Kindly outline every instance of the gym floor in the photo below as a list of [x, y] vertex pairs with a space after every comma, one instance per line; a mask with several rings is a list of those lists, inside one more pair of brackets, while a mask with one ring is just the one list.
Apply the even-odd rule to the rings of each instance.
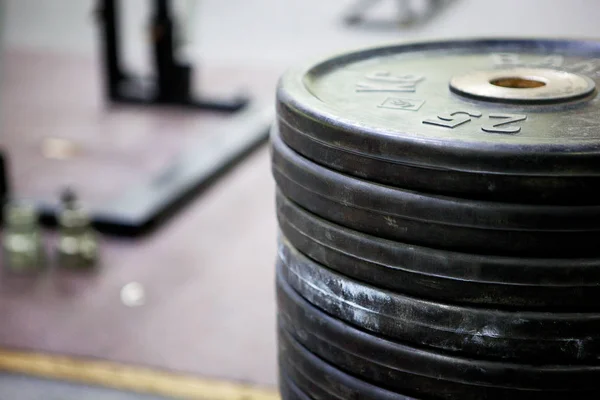
[[[152, 235], [131, 241], [107, 237], [102, 239], [102, 267], [94, 276], [64, 276], [52, 272], [34, 282], [1, 276], [0, 294], [0, 371], [140, 391], [162, 396], [215, 399], [273, 398], [277, 377], [275, 346], [274, 263], [277, 230], [274, 212], [274, 186], [270, 175], [268, 149], [264, 145]], [[151, 111], [137, 108], [104, 109], [102, 103], [93, 0], [4, 0], [4, 32], [2, 108], [0, 143], [11, 151], [16, 194], [27, 197], [53, 196], [64, 179], [101, 182], [80, 188], [84, 199], [92, 204], [155, 169], [203, 133], [227, 129], [227, 118], [172, 110]], [[599, 37], [598, 3], [586, 1], [492, 1], [456, 0], [422, 26], [346, 27], [341, 20], [357, 1], [289, 0], [173, 1], [184, 16], [185, 52], [197, 66], [198, 90], [214, 93], [246, 88], [260, 104], [271, 105], [277, 77], [290, 65], [341, 50], [388, 42], [430, 38], [481, 36], [548, 36]], [[148, 48], [145, 42], [148, 0], [123, 0], [126, 65], [142, 74], [148, 72]], [[50, 160], [40, 151], [49, 138], [73, 141], [82, 151], [69, 160]], [[133, 308], [122, 305], [119, 290], [129, 282], [140, 282], [145, 290], [145, 305]], [[10, 379], [0, 375], [0, 398], [17, 398], [12, 393], [23, 394], [30, 378]], [[395, 0], [381, 0], [368, 17], [393, 19]], [[61, 398], [80, 398], [77, 387], [70, 387]], [[99, 163], [110, 169], [103, 175], [95, 170]], [[116, 174], [125, 181], [114, 182]]]

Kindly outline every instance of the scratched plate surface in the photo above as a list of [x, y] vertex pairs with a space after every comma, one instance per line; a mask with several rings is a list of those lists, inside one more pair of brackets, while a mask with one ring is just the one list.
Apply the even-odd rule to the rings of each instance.
[[[599, 394], [592, 367], [549, 364], [519, 364], [506, 361], [495, 361], [451, 355], [373, 335], [333, 317], [307, 302], [279, 275], [277, 281], [279, 336], [279, 355], [280, 369], [290, 376], [301, 389], [314, 395], [315, 399], [370, 399], [407, 400], [414, 397], [405, 397], [401, 393], [421, 399], [470, 400], [493, 399], [521, 399], [525, 400], [573, 397], [579, 399], [597, 399]], [[373, 321], [365, 311], [358, 313], [365, 322]], [[320, 393], [328, 392], [328, 396]]]
[[521, 309], [576, 309], [580, 311], [600, 309], [600, 259], [562, 259], [484, 256], [465, 253], [451, 252], [382, 239], [333, 224], [306, 211], [283, 196], [277, 195], [277, 215], [281, 232], [297, 250], [315, 261], [346, 276], [393, 292], [457, 304], [487, 305], [491, 307], [509, 307]]
[[574, 365], [583, 363], [582, 369], [594, 374], [596, 378], [600, 376], [600, 367], [591, 367], [595, 362], [600, 344], [600, 336], [597, 332], [600, 325], [600, 312], [573, 312], [506, 310], [457, 305], [450, 303], [422, 299], [381, 289], [347, 277], [311, 260], [300, 253], [283, 236], [279, 245], [278, 274], [300, 295], [309, 302], [334, 317], [369, 332], [406, 344], [467, 358], [471, 357], [520, 363]]
[[[600, 113], [600, 102], [595, 91], [568, 100], [555, 102], [503, 103], [479, 100], [453, 93], [448, 87], [452, 78], [474, 71], [530, 67], [564, 71], [581, 75], [597, 83], [600, 78], [600, 42], [588, 41], [526, 40], [472, 40], [468, 41], [436, 42], [376, 48], [342, 55], [290, 71], [282, 78], [278, 92], [278, 127], [287, 144], [310, 159], [338, 170], [391, 185], [464, 196], [531, 202], [597, 202], [599, 197], [588, 190], [590, 186], [600, 183]], [[564, 91], [576, 90], [567, 86]]]
[[271, 134], [272, 172], [280, 192], [308, 211], [325, 219], [351, 229], [378, 237], [415, 245], [468, 253], [552, 258], [557, 257], [564, 258], [597, 257], [600, 237], [600, 205], [577, 206], [516, 204], [456, 198], [429, 194], [373, 183], [325, 168], [299, 155], [285, 145], [275, 128]]

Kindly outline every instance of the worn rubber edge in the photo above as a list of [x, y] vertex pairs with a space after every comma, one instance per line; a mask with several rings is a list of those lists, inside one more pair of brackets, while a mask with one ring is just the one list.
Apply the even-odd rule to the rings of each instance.
[[[586, 387], [582, 392], [593, 390], [598, 394], [597, 381], [599, 372], [597, 368], [577, 367], [566, 365], [545, 365], [537, 366], [499, 361], [478, 360], [450, 355], [412, 346], [373, 335], [334, 318], [310, 304], [279, 276], [277, 282], [277, 293], [280, 328], [316, 355], [363, 379], [373, 379], [387, 386], [395, 384], [386, 379], [398, 378], [393, 389], [409, 389], [412, 384], [422, 387], [430, 387], [432, 391], [443, 390], [449, 392], [476, 392], [479, 397], [491, 388], [505, 393], [534, 392], [556, 393], [572, 391], [574, 387]], [[407, 383], [410, 387], [401, 387]]]
[[474, 357], [527, 360], [534, 363], [554, 361], [566, 361], [580, 364], [592, 360], [597, 362], [597, 355], [600, 351], [600, 313], [560, 313], [525, 311], [510, 311], [462, 306], [425, 300], [380, 289], [344, 276], [312, 261], [293, 248], [285, 238], [280, 239], [278, 254], [278, 271], [290, 285], [308, 301], [330, 314], [351, 324], [387, 337], [451, 352], [468, 354]]

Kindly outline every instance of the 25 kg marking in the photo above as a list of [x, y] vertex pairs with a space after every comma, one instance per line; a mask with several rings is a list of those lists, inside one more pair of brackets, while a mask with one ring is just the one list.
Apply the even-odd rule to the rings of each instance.
[[[506, 125], [517, 122], [526, 120], [527, 116], [519, 114], [490, 114], [487, 116], [491, 119], [501, 120], [495, 123], [488, 124], [481, 126], [481, 129], [486, 132], [493, 133], [514, 134], [520, 132], [521, 128], [520, 126], [504, 126]], [[476, 111], [463, 111], [459, 110], [454, 112], [439, 114], [436, 118], [438, 119], [426, 119], [422, 121], [425, 124], [429, 124], [449, 128], [454, 128], [467, 122], [471, 121], [471, 118], [480, 118], [483, 113]]]

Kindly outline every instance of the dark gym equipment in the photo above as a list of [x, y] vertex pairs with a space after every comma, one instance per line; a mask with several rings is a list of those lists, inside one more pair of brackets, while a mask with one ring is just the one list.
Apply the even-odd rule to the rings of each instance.
[[[342, 379], [343, 372], [381, 387], [371, 387], [362, 381], [364, 398], [402, 398], [397, 392], [421, 398], [448, 399], [537, 399], [560, 398], [570, 392], [578, 399], [592, 399], [600, 393], [595, 382], [600, 372], [599, 366], [522, 365], [451, 356], [387, 340], [367, 333], [344, 323], [313, 307], [294, 291], [280, 275], [277, 283], [279, 323], [280, 362], [283, 368], [300, 387], [300, 380], [289, 371], [293, 368], [303, 375], [313, 374], [311, 379], [321, 386], [327, 387]], [[384, 388], [393, 392], [381, 397], [373, 394], [374, 390]], [[328, 376], [322, 372], [326, 368], [333, 372]], [[305, 387], [300, 388], [309, 393]]]
[[412, 400], [412, 397], [405, 396], [377, 387], [333, 367], [304, 349], [298, 342], [291, 338], [290, 334], [280, 328], [279, 333], [279, 343], [280, 364], [282, 369], [300, 389], [315, 399], [335, 399], [344, 400], [353, 398], [362, 399], [403, 400]]
[[4, 203], [4, 201], [8, 198], [9, 190], [9, 186], [8, 175], [9, 177], [7, 161], [5, 158], [5, 153], [0, 148], [0, 205]]
[[279, 378], [279, 387], [282, 394], [286, 399], [293, 400], [311, 400], [310, 397], [297, 387], [297, 385], [288, 377], [281, 371]]
[[273, 176], [276, 182], [277, 215], [280, 229], [277, 274], [280, 372], [291, 383], [281, 389], [284, 400], [296, 398], [298, 392], [317, 399], [405, 399], [501, 399], [598, 398], [600, 323], [600, 247], [600, 197], [595, 187], [600, 183], [600, 104], [596, 88], [600, 79], [600, 41], [475, 39], [463, 41], [429, 42], [369, 49], [342, 55], [288, 72], [280, 81], [277, 97], [277, 121], [271, 132]]
[[272, 140], [274, 149], [273, 166], [277, 174], [282, 176], [282, 182], [289, 181], [308, 189], [321, 196], [349, 207], [362, 208], [396, 217], [430, 222], [436, 224], [470, 227], [481, 229], [570, 231], [597, 231], [600, 221], [600, 206], [592, 205], [584, 206], [524, 205], [477, 201], [425, 194], [393, 187], [388, 187], [334, 172], [302, 158], [286, 147], [277, 137], [277, 131], [274, 131]]
[[[315, 65], [290, 71], [282, 79], [278, 91], [278, 126], [284, 142], [306, 157], [329, 168], [385, 184], [432, 193], [519, 203], [578, 204], [599, 204], [600, 196], [595, 188], [600, 182], [599, 148], [600, 136], [597, 126], [600, 104], [596, 99], [593, 78], [600, 76], [600, 47], [594, 41], [469, 40], [417, 44], [375, 49], [339, 56]], [[564, 70], [563, 80], [556, 77], [539, 77], [550, 82], [545, 87], [513, 89], [492, 85], [484, 79], [517, 73], [534, 74], [541, 69], [550, 70]], [[466, 96], [453, 93], [465, 89], [462, 75], [473, 70], [483, 70], [490, 76], [476, 76], [470, 84], [495, 93], [518, 92], [517, 99], [487, 97], [484, 102], [472, 100], [476, 94]], [[456, 79], [459, 88], [451, 90], [451, 79]]]
[[502, 310], [461, 306], [450, 303], [441, 303], [383, 290], [334, 272], [302, 255], [290, 245], [286, 238], [282, 238], [279, 247], [279, 275], [298, 293], [309, 302], [333, 316], [363, 329], [401, 342], [423, 347], [429, 347], [479, 358], [520, 360], [535, 364], [546, 362], [585, 363], [593, 364], [600, 349], [600, 324], [600, 312], [580, 313]]
[[277, 197], [277, 213], [280, 230], [293, 246], [313, 260], [349, 277], [386, 289], [419, 297], [453, 303], [484, 304], [506, 308], [537, 309], [552, 307], [563, 310], [600, 309], [600, 258], [558, 259], [544, 258], [498, 257], [452, 252], [391, 241], [354, 231], [329, 222], [305, 211], [278, 192]]
[[304, 208], [319, 216], [353, 229], [385, 238], [426, 246], [473, 253], [546, 257], [579, 257], [597, 253], [600, 236], [600, 206], [539, 206], [497, 203], [437, 196], [385, 186], [339, 173], [316, 164], [294, 152], [282, 142], [275, 128], [271, 136], [273, 160], [273, 174], [281, 192]]
[[[99, 0], [99, 7], [102, 53], [104, 67], [106, 94], [109, 101], [116, 104], [129, 104], [167, 106], [191, 108], [191, 112], [202, 109], [211, 111], [232, 112], [231, 120], [223, 125], [223, 129], [201, 139], [198, 144], [192, 146], [155, 175], [131, 188], [126, 188], [120, 196], [107, 203], [88, 210], [95, 229], [104, 233], [121, 236], [135, 236], [147, 233], [171, 216], [183, 205], [212, 183], [268, 138], [269, 127], [273, 119], [271, 107], [250, 103], [246, 97], [233, 97], [229, 99], [217, 99], [195, 98], [191, 92], [191, 67], [177, 60], [175, 56], [177, 44], [174, 38], [175, 24], [171, 17], [168, 0], [154, 0], [154, 15], [151, 21], [156, 78], [154, 82], [148, 82], [131, 76], [123, 71], [120, 60], [120, 37], [118, 21], [118, 2], [114, 0]], [[37, 202], [43, 224], [55, 227], [59, 210], [56, 202], [46, 200]], [[178, 132], [165, 132], [165, 135], [176, 135]]]
[[[94, 226], [98, 231], [108, 234], [120, 236], [137, 236], [150, 232], [171, 216], [196, 195], [233, 167], [237, 162], [267, 139], [269, 127], [272, 122], [273, 114], [270, 107], [252, 106], [236, 115], [219, 130], [184, 152], [174, 160], [162, 171], [126, 191], [112, 201], [97, 208], [90, 208], [89, 212]], [[58, 209], [55, 204], [47, 202], [38, 202], [43, 223], [55, 227]]]
[[173, 20], [168, 0], [152, 0], [154, 7], [150, 28], [150, 34], [153, 50], [154, 69], [156, 76], [153, 82], [145, 82], [124, 72], [120, 58], [121, 54], [119, 16], [119, 4], [117, 0], [100, 0], [98, 12], [101, 32], [106, 91], [107, 97], [113, 102], [127, 103], [187, 106], [203, 109], [230, 112], [237, 111], [247, 105], [249, 100], [241, 95], [230, 99], [217, 100], [200, 98], [196, 100], [192, 92], [192, 67], [176, 59], [175, 53], [178, 46], [175, 35], [177, 27]]

